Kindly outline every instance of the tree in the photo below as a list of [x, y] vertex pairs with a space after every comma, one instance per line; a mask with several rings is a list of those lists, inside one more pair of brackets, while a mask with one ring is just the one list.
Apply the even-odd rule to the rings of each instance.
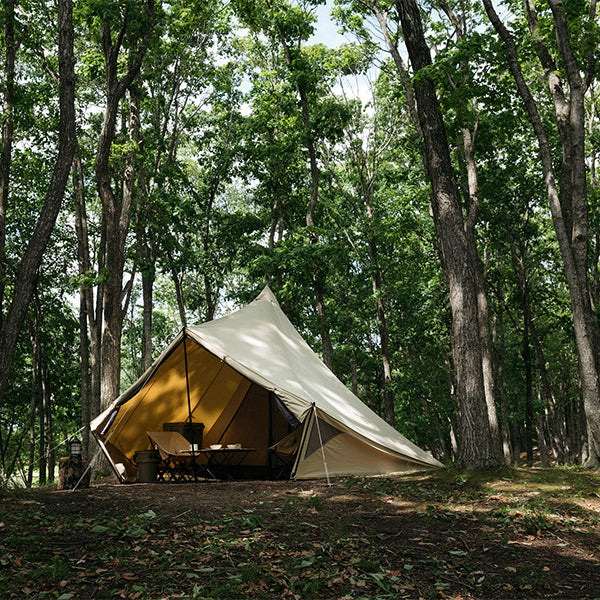
[[17, 341], [36, 283], [36, 273], [40, 265], [61, 206], [77, 144], [75, 121], [75, 89], [72, 4], [70, 0], [60, 0], [58, 6], [58, 51], [59, 73], [59, 98], [60, 108], [58, 153], [51, 181], [49, 183], [43, 207], [37, 221], [36, 227], [20, 263], [14, 286], [12, 299], [8, 312], [0, 330], [0, 353], [3, 359], [0, 365], [0, 405], [5, 394]]
[[[100, 11], [100, 26], [106, 85], [106, 100], [102, 129], [99, 137], [95, 161], [96, 186], [102, 205], [102, 215], [107, 239], [105, 267], [108, 278], [104, 288], [104, 325], [102, 335], [102, 351], [101, 407], [119, 395], [121, 344], [122, 325], [125, 314], [123, 306], [123, 281], [126, 240], [129, 230], [135, 178], [135, 160], [139, 135], [139, 96], [134, 83], [151, 40], [155, 19], [154, 0], [145, 0], [140, 6], [125, 6], [123, 14]], [[122, 191], [113, 191], [110, 161], [120, 102], [128, 93], [130, 145], [123, 163]], [[126, 48], [126, 65], [124, 73], [120, 73], [121, 53]]]
[[[526, 2], [525, 10], [528, 27], [533, 40], [540, 65], [544, 71], [554, 108], [554, 114], [561, 145], [562, 162], [560, 176], [556, 177], [549, 136], [547, 132], [537, 103], [530, 91], [518, 60], [517, 48], [513, 37], [500, 20], [490, 0], [484, 0], [484, 5], [491, 22], [504, 44], [510, 69], [537, 138], [548, 200], [569, 288], [579, 363], [580, 384], [587, 422], [588, 446], [587, 464], [592, 467], [600, 466], [600, 330], [597, 317], [590, 300], [591, 287], [588, 266], [589, 230], [589, 206], [587, 196], [584, 95], [592, 80], [596, 62], [594, 46], [589, 34], [579, 28], [579, 18], [587, 16], [568, 12], [560, 0], [549, 0], [556, 48], [552, 49], [544, 38], [534, 3]], [[575, 35], [582, 35], [585, 52], [578, 56], [572, 40]], [[595, 20], [595, 1], [590, 5], [587, 18], [590, 25]], [[568, 94], [563, 84], [568, 84]]]
[[433, 217], [440, 240], [445, 272], [448, 280], [452, 313], [452, 352], [456, 378], [459, 413], [459, 460], [466, 468], [474, 468], [496, 463], [499, 459], [488, 417], [482, 369], [482, 355], [478, 324], [477, 279], [479, 266], [475, 259], [476, 254], [471, 247], [472, 239], [466, 235], [459, 192], [454, 175], [445, 129], [433, 81], [424, 71], [431, 65], [430, 52], [425, 39], [419, 8], [414, 0], [398, 0], [396, 4], [410, 61], [417, 76], [415, 83], [415, 96], [423, 139], [426, 170], [432, 185], [432, 201]]

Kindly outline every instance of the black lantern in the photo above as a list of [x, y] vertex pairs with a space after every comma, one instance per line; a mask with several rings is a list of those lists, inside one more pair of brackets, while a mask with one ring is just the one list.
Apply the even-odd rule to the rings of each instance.
[[82, 458], [81, 453], [82, 449], [82, 445], [81, 441], [77, 438], [72, 438], [70, 442], [70, 460], [81, 460]]

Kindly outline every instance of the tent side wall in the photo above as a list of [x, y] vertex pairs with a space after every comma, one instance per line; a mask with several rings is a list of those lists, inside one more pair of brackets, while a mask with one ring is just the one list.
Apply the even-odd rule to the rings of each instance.
[[[330, 440], [323, 447], [323, 452], [319, 449], [306, 457], [299, 457], [295, 475], [297, 479], [303, 479], [322, 478], [328, 476], [339, 476], [388, 474], [418, 469], [423, 467], [414, 463], [403, 460], [374, 448], [364, 443], [349, 433], [343, 433]], [[327, 472], [326, 472], [323, 454], [327, 465]]]
[[297, 479], [321, 478], [331, 476], [365, 475], [388, 474], [415, 470], [429, 467], [425, 465], [402, 458], [397, 455], [364, 442], [360, 438], [324, 413], [315, 409], [310, 417], [294, 468], [294, 474]]

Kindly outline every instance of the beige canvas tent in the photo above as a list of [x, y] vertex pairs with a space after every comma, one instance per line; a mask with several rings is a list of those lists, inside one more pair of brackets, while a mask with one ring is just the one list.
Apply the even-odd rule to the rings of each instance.
[[253, 450], [244, 458], [243, 469], [251, 476], [288, 476], [305, 479], [355, 474], [359, 475], [380, 474], [441, 466], [437, 460], [401, 435], [372, 411], [341, 383], [310, 348], [284, 314], [268, 286], [251, 304], [222, 318], [181, 331], [146, 373], [90, 424], [92, 432], [122, 480], [134, 480], [136, 475], [135, 452], [152, 448], [148, 433], [170, 428], [169, 424], [190, 423], [203, 431], [202, 447], [218, 444], [238, 444]]

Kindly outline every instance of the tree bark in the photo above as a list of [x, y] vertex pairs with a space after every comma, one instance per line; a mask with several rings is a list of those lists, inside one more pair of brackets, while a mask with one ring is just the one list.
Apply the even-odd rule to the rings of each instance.
[[498, 456], [491, 436], [482, 371], [482, 356], [479, 335], [476, 272], [478, 265], [473, 264], [472, 255], [465, 232], [460, 197], [453, 171], [445, 129], [432, 78], [419, 72], [431, 65], [431, 56], [425, 38], [418, 6], [414, 0], [397, 0], [396, 7], [401, 21], [404, 38], [413, 69], [419, 76], [415, 84], [415, 93], [423, 137], [426, 168], [433, 187], [432, 209], [437, 232], [440, 239], [443, 259], [450, 290], [450, 303], [452, 311], [452, 350], [456, 379], [456, 388], [459, 407], [459, 461], [465, 468], [476, 468], [498, 463]]
[[59, 0], [58, 7], [59, 29], [58, 51], [59, 61], [59, 101], [60, 107], [59, 130], [59, 148], [54, 170], [37, 224], [20, 264], [7, 317], [3, 322], [0, 331], [0, 355], [4, 358], [0, 362], [0, 406], [3, 400], [7, 387], [18, 336], [22, 326], [35, 288], [37, 271], [40, 265], [61, 206], [77, 144], [75, 121], [75, 89], [72, 5], [71, 0]]
[[9, 187], [10, 172], [12, 157], [13, 135], [14, 128], [13, 117], [16, 54], [18, 45], [15, 39], [14, 22], [14, 0], [5, 0], [5, 17], [4, 36], [5, 53], [4, 62], [4, 78], [2, 124], [2, 145], [0, 149], [0, 327], [3, 323], [4, 290], [5, 266], [6, 216]]

